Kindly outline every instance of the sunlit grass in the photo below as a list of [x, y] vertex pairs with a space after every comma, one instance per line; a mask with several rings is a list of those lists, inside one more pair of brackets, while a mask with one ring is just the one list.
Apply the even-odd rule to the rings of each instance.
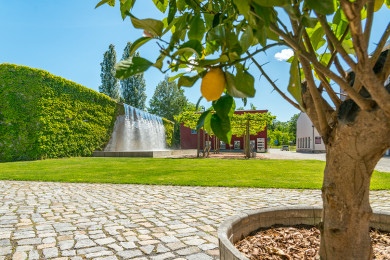
[[[0, 163], [0, 180], [20, 180], [66, 182], [115, 183], [150, 184], [165, 185], [208, 186], [247, 187], [321, 189], [322, 179], [325, 162], [314, 160], [266, 160], [216, 159], [167, 159], [145, 158], [68, 158], [66, 159], [56, 159], [32, 161]], [[390, 189], [390, 173], [385, 173], [374, 171], [371, 187], [373, 189]]]

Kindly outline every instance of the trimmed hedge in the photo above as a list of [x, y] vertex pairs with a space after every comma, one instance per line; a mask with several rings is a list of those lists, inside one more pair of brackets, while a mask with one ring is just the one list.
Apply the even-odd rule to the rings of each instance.
[[118, 108], [117, 103], [107, 96], [65, 79], [51, 74], [42, 70], [10, 64], [0, 64], [0, 160], [6, 161], [21, 160], [28, 160], [77, 156], [90, 156], [94, 150], [102, 150], [109, 140], [115, 121]]
[[173, 136], [174, 130], [174, 126], [175, 124], [171, 121], [167, 119], [163, 118], [162, 117], [164, 127], [165, 129], [165, 137], [167, 148], [172, 147]]

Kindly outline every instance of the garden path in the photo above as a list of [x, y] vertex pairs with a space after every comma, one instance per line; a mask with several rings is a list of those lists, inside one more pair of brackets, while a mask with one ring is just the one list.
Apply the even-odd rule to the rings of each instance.
[[[218, 259], [217, 227], [225, 219], [244, 210], [278, 206], [305, 205], [321, 205], [320, 190], [299, 190], [277, 189], [207, 187], [151, 186], [143, 185], [99, 184], [0, 181], [0, 259], [107, 259], [182, 259], [197, 260]], [[390, 191], [372, 191], [370, 199], [374, 209], [390, 211]]]

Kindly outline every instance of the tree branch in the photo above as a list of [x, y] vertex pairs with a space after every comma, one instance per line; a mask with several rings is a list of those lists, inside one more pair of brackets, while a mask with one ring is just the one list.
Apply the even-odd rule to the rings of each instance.
[[330, 27], [329, 27], [328, 23], [326, 19], [323, 15], [319, 14], [316, 14], [325, 32], [327, 37], [329, 37], [329, 38], [332, 43], [334, 47], [347, 63], [353, 71], [354, 70], [356, 69], [356, 65], [354, 61], [352, 59], [347, 53], [343, 47], [341, 43], [334, 34]]
[[[296, 108], [301, 111], [302, 111], [299, 105], [297, 104], [284, 94], [276, 85], [270, 78], [262, 68], [260, 64], [252, 57], [251, 58], [251, 59], [258, 68], [262, 74], [272, 86], [283, 98]], [[249, 54], [248, 51], [247, 53]]]
[[309, 62], [308, 61], [304, 59], [300, 59], [303, 70], [307, 84], [308, 87], [311, 95], [313, 99], [314, 103], [315, 110], [318, 118], [319, 126], [317, 129], [321, 136], [327, 136], [330, 131], [330, 127], [328, 123], [327, 124], [326, 114], [323, 105], [323, 99], [318, 90], [314, 81], [314, 80], [311, 67]]
[[374, 8], [375, 4], [375, 0], [368, 0], [367, 5], [367, 16], [365, 28], [364, 33], [365, 43], [366, 41], [366, 46], [369, 46], [369, 42], [373, 20]]
[[390, 72], [390, 51], [388, 51], [386, 59], [381, 72], [379, 73], [378, 77], [381, 83], [384, 84], [384, 83], [389, 76]]
[[289, 46], [299, 53], [302, 58], [312, 63], [314, 67], [320, 71], [326, 76], [335, 81], [358, 105], [362, 110], [368, 110], [368, 111], [372, 109], [370, 100], [365, 100], [360, 94], [350, 87], [348, 83], [342, 78], [337, 75], [329, 69], [324, 66], [317, 60], [315, 56], [314, 57], [299, 46], [296, 42], [274, 25], [270, 23], [270, 29], [284, 39]]
[[[328, 81], [321, 71], [320, 73], [315, 67], [315, 71], [319, 77], [321, 82], [320, 86], [320, 88], [322, 84], [325, 88], [329, 96], [336, 107], [337, 108], [341, 105], [341, 101], [331, 87]], [[303, 31], [303, 35], [305, 42], [305, 43], [309, 51], [312, 55], [315, 55], [315, 52], [313, 48], [309, 37], [306, 30]], [[330, 60], [327, 66], [328, 70], [329, 69], [331, 62]]]

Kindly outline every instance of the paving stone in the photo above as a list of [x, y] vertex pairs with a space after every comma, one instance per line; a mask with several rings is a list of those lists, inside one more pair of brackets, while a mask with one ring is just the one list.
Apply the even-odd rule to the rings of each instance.
[[75, 249], [94, 246], [96, 245], [96, 243], [89, 239], [85, 239], [77, 241], [74, 247]]
[[176, 238], [177, 237], [171, 236], [166, 236], [164, 237], [159, 238], [162, 242], [167, 243], [171, 243], [181, 241]]
[[32, 246], [17, 246], [15, 251], [18, 252], [24, 252], [33, 250], [34, 247]]
[[104, 245], [116, 242], [116, 240], [110, 237], [108, 238], [96, 239], [95, 242], [100, 245]]
[[120, 242], [120, 245], [126, 249], [136, 248], [137, 247], [134, 242]]
[[43, 256], [44, 254], [45, 258], [52, 258], [57, 257], [59, 253], [58, 248], [54, 247], [50, 248], [46, 248], [42, 250], [43, 252]]
[[169, 251], [169, 249], [164, 246], [165, 245], [160, 244], [158, 246], [157, 244], [156, 252], [159, 253], [164, 253]]
[[162, 260], [174, 257], [175, 255], [173, 253], [169, 252], [168, 253], [157, 255], [150, 258], [153, 260]]
[[185, 240], [184, 243], [188, 245], [194, 245], [198, 246], [207, 242], [206, 240], [200, 239], [188, 239], [190, 240]]
[[195, 254], [187, 256], [187, 259], [190, 260], [213, 260], [213, 257], [210, 256], [204, 253], [197, 253], [199, 254]]
[[[0, 258], [12, 259], [12, 253], [28, 253], [27, 259], [47, 259], [42, 250], [56, 248], [58, 252], [57, 259], [80, 260], [87, 255], [97, 259], [137, 258], [141, 260], [166, 257], [170, 259], [219, 259], [217, 232], [218, 225], [227, 218], [246, 210], [251, 210], [267, 207], [296, 205], [313, 206], [321, 206], [321, 190], [267, 189], [247, 188], [157, 186], [139, 185], [28, 182], [8, 181], [0, 181]], [[390, 211], [390, 191], [370, 191], [370, 200], [372, 208]], [[101, 252], [112, 252], [112, 255], [105, 255]], [[138, 247], [144, 247], [145, 255]]]
[[76, 251], [74, 250], [64, 250], [62, 251], [61, 252], [62, 256], [68, 257], [73, 256], [77, 255], [76, 254]]
[[30, 238], [26, 239], [18, 240], [17, 243], [19, 245], [34, 245], [41, 244], [42, 240], [41, 238]]
[[212, 249], [217, 248], [217, 245], [210, 243], [206, 244], [203, 244], [198, 246], [201, 250], [206, 251]]
[[188, 255], [200, 252], [201, 250], [197, 247], [189, 247], [176, 251], [177, 254], [182, 255]]
[[140, 250], [146, 254], [148, 255], [151, 254], [151, 253], [155, 247], [154, 245], [146, 245], [148, 246], [144, 246], [140, 247]]
[[25, 260], [27, 257], [27, 253], [25, 252], [15, 252], [12, 257], [12, 260]]
[[119, 259], [115, 256], [108, 256], [106, 257], [100, 257], [93, 259], [96, 260], [115, 260]]
[[1, 239], [0, 242], [0, 247], [5, 246], [10, 246], [11, 245], [11, 241], [8, 239]]
[[103, 251], [93, 252], [95, 253], [90, 253], [85, 255], [86, 258], [95, 258], [104, 256], [108, 256], [113, 255], [113, 252], [112, 251], [102, 250]]
[[31, 260], [38, 260], [40, 258], [39, 254], [37, 250], [33, 250], [29, 252], [28, 255], [29, 256], [28, 259]]
[[73, 247], [75, 243], [75, 241], [73, 240], [63, 240], [58, 243], [61, 250], [67, 250], [73, 248]]
[[184, 243], [180, 242], [175, 242], [173, 243], [169, 243], [165, 245], [172, 250], [176, 250], [187, 246]]
[[126, 251], [121, 251], [117, 253], [117, 255], [125, 259], [128, 259], [133, 258], [137, 256], [141, 256], [142, 254], [143, 253], [139, 250], [124, 250]]
[[85, 255], [91, 253], [97, 252], [105, 250], [105, 248], [104, 247], [96, 246], [98, 247], [93, 247], [81, 249], [77, 250], [77, 254], [80, 255]]
[[0, 256], [3, 256], [8, 255], [12, 253], [12, 247], [10, 246], [6, 246], [4, 247], [0, 247]]

